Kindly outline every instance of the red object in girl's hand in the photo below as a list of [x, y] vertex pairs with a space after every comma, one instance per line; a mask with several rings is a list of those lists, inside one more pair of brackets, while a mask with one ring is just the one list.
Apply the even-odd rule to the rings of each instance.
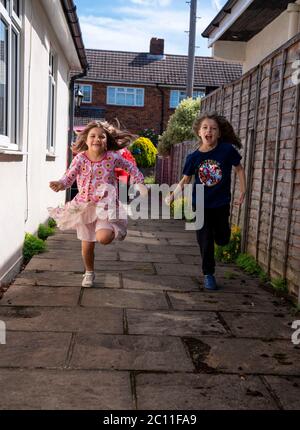
[[[120, 181], [124, 183], [128, 183], [129, 181], [130, 174], [128, 173], [124, 170], [120, 168], [116, 168], [115, 171], [116, 176]], [[130, 151], [126, 148], [122, 148], [122, 149], [118, 151], [121, 156], [136, 166], [136, 162]]]

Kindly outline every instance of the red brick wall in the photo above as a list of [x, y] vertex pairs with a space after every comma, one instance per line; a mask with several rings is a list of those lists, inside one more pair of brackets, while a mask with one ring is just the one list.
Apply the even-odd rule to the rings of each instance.
[[[105, 118], [109, 121], [116, 117], [117, 117], [121, 124], [134, 133], [136, 133], [145, 128], [153, 128], [157, 134], [161, 134], [166, 127], [170, 115], [174, 113], [174, 109], [169, 109], [170, 88], [158, 88], [150, 86], [111, 84], [109, 83], [105, 84], [85, 81], [81, 83], [92, 85], [92, 104], [87, 104], [83, 103], [82, 106], [92, 106], [103, 107], [105, 110]], [[106, 104], [106, 90], [109, 85], [118, 86], [130, 86], [140, 88], [144, 88], [144, 107], [133, 107], [110, 105]], [[162, 102], [163, 104], [163, 131], [161, 128], [162, 118]]]

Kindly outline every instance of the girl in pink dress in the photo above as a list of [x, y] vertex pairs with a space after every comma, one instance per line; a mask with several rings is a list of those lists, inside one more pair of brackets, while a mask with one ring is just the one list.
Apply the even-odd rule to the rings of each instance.
[[56, 220], [58, 226], [61, 230], [76, 229], [78, 239], [82, 241], [82, 253], [84, 265], [86, 271], [83, 278], [82, 287], [91, 287], [94, 283], [94, 253], [95, 241], [105, 245], [115, 240], [123, 240], [127, 232], [127, 216], [118, 199], [117, 181], [115, 169], [120, 168], [129, 173], [131, 183], [138, 183], [138, 190], [145, 196], [148, 189], [143, 185], [144, 179], [142, 174], [135, 165], [123, 158], [117, 151], [129, 144], [134, 135], [127, 131], [117, 128], [105, 121], [90, 122], [79, 134], [72, 151], [77, 153], [67, 171], [59, 181], [50, 181], [50, 188], [56, 192], [69, 188], [77, 179], [78, 193], [73, 200], [62, 207], [48, 208], [50, 216]]

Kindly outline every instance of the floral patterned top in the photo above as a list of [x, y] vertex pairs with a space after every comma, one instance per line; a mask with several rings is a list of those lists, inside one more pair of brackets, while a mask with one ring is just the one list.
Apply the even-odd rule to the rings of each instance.
[[79, 203], [83, 203], [92, 202], [97, 203], [101, 198], [97, 192], [100, 186], [104, 184], [113, 185], [117, 191], [117, 185], [118, 183], [115, 171], [116, 168], [121, 168], [130, 174], [130, 179], [131, 183], [144, 183], [144, 178], [142, 174], [135, 165], [126, 160], [119, 154], [113, 151], [107, 151], [104, 156], [100, 161], [91, 161], [84, 151], [75, 156], [69, 168], [59, 182], [62, 183], [65, 189], [71, 186], [76, 179], [77, 181], [78, 193], [73, 200]]

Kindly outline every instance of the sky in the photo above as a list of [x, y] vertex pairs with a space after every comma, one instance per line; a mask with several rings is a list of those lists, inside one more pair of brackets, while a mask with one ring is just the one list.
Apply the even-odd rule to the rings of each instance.
[[[188, 38], [190, 7], [186, 0], [73, 0], [76, 5], [85, 47], [91, 49], [100, 49], [139, 52], [149, 52], [150, 40], [153, 37], [165, 39], [164, 50], [166, 54], [173, 54], [188, 55]], [[211, 56], [211, 50], [207, 46], [208, 40], [200, 35], [228, 0], [197, 0], [197, 34], [195, 55], [200, 56]]]

